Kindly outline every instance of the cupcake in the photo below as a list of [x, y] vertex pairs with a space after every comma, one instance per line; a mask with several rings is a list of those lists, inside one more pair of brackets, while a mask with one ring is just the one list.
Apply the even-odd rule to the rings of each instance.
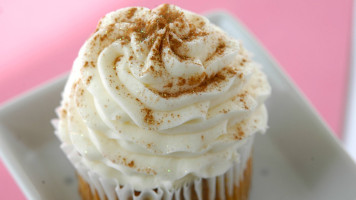
[[95, 32], [83, 45], [76, 59], [62, 95], [61, 104], [57, 110], [58, 118], [55, 124], [56, 134], [62, 142], [61, 147], [77, 170], [79, 189], [82, 199], [89, 200], [164, 199], [184, 200], [199, 199], [247, 199], [250, 185], [252, 161], [252, 146], [255, 132], [265, 132], [267, 125], [267, 113], [264, 102], [270, 93], [270, 87], [265, 76], [243, 47], [240, 42], [228, 36], [204, 17], [172, 5], [164, 4], [152, 10], [140, 7], [125, 8], [110, 13], [101, 19]]

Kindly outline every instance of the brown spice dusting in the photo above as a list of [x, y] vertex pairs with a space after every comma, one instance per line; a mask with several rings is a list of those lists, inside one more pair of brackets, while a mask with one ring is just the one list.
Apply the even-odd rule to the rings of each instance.
[[72, 92], [75, 91], [80, 81], [80, 80], [76, 81], [72, 86]]
[[169, 83], [168, 84], [163, 87], [166, 87], [171, 88], [173, 85], [173, 83], [171, 82]]
[[239, 101], [243, 103], [244, 105], [244, 109], [248, 110], [249, 108], [247, 105], [247, 104], [245, 100], [247, 93], [245, 92], [238, 95], [239, 98]]
[[148, 68], [153, 72], [155, 72], [155, 70], [153, 66], [152, 65]]
[[201, 139], [204, 140], [204, 135], [201, 135]]
[[235, 69], [231, 67], [227, 67], [225, 68], [228, 73], [233, 75], [237, 73], [236, 69]]
[[247, 61], [247, 59], [245, 58], [243, 58], [240, 63], [241, 66], [244, 66]]
[[100, 29], [102, 22], [103, 18], [101, 18], [100, 21], [99, 21], [95, 31], [96, 32]]
[[196, 85], [202, 82], [206, 77], [206, 73], [204, 71], [202, 74], [195, 76], [191, 76], [193, 77], [188, 78], [188, 84], [191, 85]]
[[140, 30], [142, 39], [143, 38], [148, 38], [146, 37], [155, 34], [157, 30], [162, 29], [165, 27], [169, 28], [167, 27], [168, 24], [178, 20], [182, 18], [183, 14], [184, 13], [176, 10], [171, 10], [169, 7], [171, 6], [167, 4], [164, 4], [158, 11], [156, 14], [159, 16], [155, 21], [150, 21], [146, 24], [143, 24], [143, 25]]
[[178, 82], [178, 86], [182, 86], [186, 83], [186, 79], [185, 79], [181, 77], [179, 77]]
[[170, 23], [181, 16], [184, 13], [180, 12], [179, 12], [175, 10], [172, 10], [175, 12], [171, 12], [170, 8], [169, 10], [170, 5], [168, 4], [163, 4], [163, 5], [160, 10], [159, 9], [158, 15], [160, 15], [169, 23]]
[[[243, 92], [240, 94], [238, 94], [238, 97], [243, 98], [245, 98], [247, 94], [246, 90], [245, 92]], [[240, 100], [241, 102], [241, 99]]]
[[226, 76], [225, 75], [221, 73], [217, 73], [215, 76], [215, 79], [218, 81], [222, 81], [226, 79]]
[[134, 8], [130, 8], [127, 12], [128, 12], [126, 16], [127, 19], [131, 19], [134, 15], [137, 10], [137, 8], [133, 7]]
[[[226, 78], [225, 74], [224, 76], [224, 71], [226, 71], [225, 67], [224, 69], [213, 76], [212, 77], [208, 77], [204, 74], [201, 75], [206, 77], [204, 77], [204, 78], [198, 86], [187, 90], [181, 91], [175, 93], [161, 92], [153, 90], [150, 91], [152, 91], [164, 98], [168, 98], [177, 97], [186, 94], [200, 92], [204, 91], [210, 84], [214, 84], [218, 85], [220, 82], [225, 80]], [[193, 84], [195, 79], [188, 79], [188, 83], [191, 84]], [[178, 79], [181, 80], [186, 80], [184, 79]]]
[[[177, 11], [179, 10], [174, 10], [170, 9], [168, 4], [164, 4], [160, 9], [156, 10], [156, 14], [158, 15], [158, 19], [157, 17], [156, 20], [145, 21], [145, 20], [139, 18], [135, 20], [135, 26], [131, 28], [127, 31], [127, 35], [133, 32], [135, 32], [138, 36], [139, 41], [144, 41], [150, 36], [154, 35], [159, 30], [164, 28], [168, 28], [168, 24], [174, 22], [178, 20], [182, 20], [183, 12]], [[155, 39], [151, 39], [153, 40], [147, 41], [149, 45], [150, 46], [154, 43]]]
[[147, 168], [143, 168], [142, 170], [142, 168], [138, 168], [137, 171], [140, 172], [144, 172], [148, 174], [158, 175], [156, 174], [158, 173], [154, 170], [148, 167]]
[[[135, 163], [132, 159], [130, 162], [128, 162], [126, 157], [122, 157], [121, 155], [118, 155], [117, 158], [112, 160], [112, 162], [122, 164], [120, 165], [124, 165], [128, 167], [133, 168], [135, 167]], [[121, 131], [118, 132], [121, 133]], [[105, 155], [104, 157], [106, 157]]]
[[240, 130], [238, 133], [239, 136], [242, 137], [244, 136], [244, 132]]
[[226, 44], [224, 43], [220, 43], [216, 50], [216, 52], [219, 56], [220, 55], [223, 53], [226, 46]]
[[150, 174], [151, 173], [155, 175], [157, 175], [157, 172], [154, 170], [150, 168], [146, 168], [146, 172]]
[[142, 193], [140, 191], [136, 191], [135, 189], [134, 193], [134, 197], [135, 195], [136, 197], [140, 195]]
[[116, 40], [117, 40], [121, 41], [121, 45], [124, 45], [130, 42], [131, 40], [129, 36], [127, 35], [125, 36], [120, 36], [116, 37], [115, 41]]
[[92, 76], [89, 76], [86, 81], [86, 84], [89, 85], [92, 78]]
[[173, 37], [172, 36], [171, 34], [169, 38], [171, 40], [169, 41], [172, 48], [172, 51], [176, 53], [178, 48], [183, 44], [183, 41], [181, 41]]
[[79, 101], [76, 101], [76, 106], [78, 107], [82, 106], [81, 105]]
[[133, 168], [135, 166], [135, 162], [132, 160], [129, 164], [128, 162], [128, 166], [131, 168]]
[[173, 47], [171, 49], [177, 57], [180, 62], [183, 62], [185, 60], [193, 60], [187, 56], [179, 54], [175, 49], [177, 48]]
[[244, 109], [248, 110], [249, 108], [244, 101]]
[[109, 34], [103, 34], [105, 35], [100, 35], [99, 41], [100, 40], [102, 42], [107, 39], [108, 35]]
[[83, 68], [84, 66], [84, 68], [89, 66], [87, 65], [89, 64], [88, 61], [85, 61]]
[[241, 140], [243, 138], [245, 134], [240, 125], [238, 125], [236, 130], [236, 134], [234, 134], [234, 139], [239, 140]]
[[218, 55], [222, 55], [225, 50], [226, 46], [226, 45], [221, 39], [220, 42], [214, 53], [209, 56], [206, 60], [205, 62], [209, 61], [210, 60], [211, 60]]
[[[208, 35], [208, 33], [206, 32], [201, 31], [197, 32], [199, 31], [195, 28], [197, 27], [191, 27], [191, 29], [189, 33], [189, 34], [182, 38], [183, 40], [187, 42], [187, 41], [191, 41], [197, 38], [198, 37], [202, 37]], [[193, 24], [189, 24], [190, 26]]]
[[148, 124], [155, 124], [154, 116], [152, 114], [152, 110], [147, 108], [145, 108], [141, 110], [145, 113], [144, 121]]
[[65, 118], [67, 115], [67, 110], [63, 108], [64, 109], [61, 109], [60, 115], [61, 113], [61, 118]]
[[119, 61], [120, 63], [120, 61], [123, 56], [121, 55], [117, 57], [116, 57], [113, 63], [113, 68], [116, 72], [116, 65]]

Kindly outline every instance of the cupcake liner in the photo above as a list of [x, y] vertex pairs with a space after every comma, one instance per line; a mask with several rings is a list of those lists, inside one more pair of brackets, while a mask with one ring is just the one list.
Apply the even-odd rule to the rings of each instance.
[[248, 138], [247, 139], [246, 144], [237, 150], [240, 156], [239, 162], [235, 163], [231, 169], [219, 176], [208, 178], [199, 178], [191, 182], [184, 184], [181, 188], [177, 189], [166, 188], [164, 187], [153, 189], [148, 189], [139, 191], [135, 191], [130, 185], [121, 185], [118, 181], [111, 178], [102, 177], [98, 174], [87, 167], [81, 162], [81, 156], [75, 149], [73, 145], [64, 143], [60, 146], [75, 167], [79, 176], [83, 183], [89, 185], [90, 192], [93, 196], [95, 195], [99, 198], [93, 198], [91, 199], [112, 200], [118, 200], [116, 199], [124, 200], [128, 199], [139, 200], [151, 199], [155, 200], [161, 199], [168, 200], [172, 199], [177, 200], [183, 200], [196, 199], [200, 200], [225, 199], [229, 199], [235, 195], [235, 191], [239, 186], [244, 177], [244, 172], [249, 159], [251, 155], [251, 151], [253, 142], [253, 136]]

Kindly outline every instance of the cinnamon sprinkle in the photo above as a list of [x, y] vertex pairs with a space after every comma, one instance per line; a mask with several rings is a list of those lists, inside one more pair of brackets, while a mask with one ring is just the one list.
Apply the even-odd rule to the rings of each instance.
[[180, 77], [179, 76], [178, 85], [178, 86], [182, 86], [185, 85], [186, 81], [184, 78]]
[[164, 86], [164, 87], [171, 88], [172, 88], [173, 84], [174, 83], [170, 82], [169, 83]]
[[126, 16], [127, 19], [131, 19], [134, 15], [136, 13], [137, 9], [138, 8], [134, 7], [132, 8], [131, 8], [127, 11], [128, 13]]
[[61, 119], [62, 118], [66, 118], [67, 114], [67, 110], [63, 108], [63, 109], [60, 110]]
[[134, 196], [137, 197], [142, 193], [139, 191], [134, 190]]
[[243, 103], [244, 109], [248, 110], [249, 108], [247, 105], [246, 101], [245, 100], [247, 94], [246, 90], [244, 93], [238, 95], [239, 99], [239, 101]]
[[[211, 77], [210, 78], [204, 75], [201, 76], [205, 76], [203, 80], [199, 81], [202, 82], [196, 87], [182, 91], [176, 92], [177, 93], [162, 92], [151, 89], [151, 91], [152, 91], [164, 98], [171, 98], [180, 96], [185, 94], [201, 92], [205, 91], [209, 85], [214, 84], [218, 85], [218, 84], [226, 79], [226, 74], [230, 76], [232, 76], [236, 74], [236, 72], [232, 70], [227, 70], [227, 68], [224, 68], [223, 70]], [[198, 83], [196, 78], [191, 78], [193, 79], [188, 79], [189, 84], [193, 85], [194, 83]], [[182, 82], [185, 82], [185, 79], [181, 78], [178, 80], [182, 80]], [[225, 74], [222, 72], [226, 72]]]
[[[189, 78], [188, 79], [188, 85], [192, 85], [191, 86], [201, 83], [206, 77], [207, 76], [205, 72], [203, 72], [203, 73], [197, 76], [193, 76]], [[217, 75], [218, 77], [218, 74]]]
[[245, 134], [240, 125], [238, 125], [236, 131], [237, 132], [233, 135], [235, 140], [241, 140], [244, 136]]
[[92, 76], [89, 76], [86, 81], [86, 85], [89, 85], [92, 78]]
[[116, 57], [113, 63], [113, 68], [116, 72], [116, 64], [122, 60], [120, 59], [124, 56], [123, 55], [119, 55], [121, 56]]
[[85, 61], [85, 62], [83, 66], [85, 68], [86, 66], [87, 68], [89, 64], [88, 61]]
[[128, 166], [131, 168], [133, 168], [135, 166], [135, 162], [132, 160], [129, 164], [128, 162]]
[[151, 125], [155, 124], [155, 120], [153, 115], [152, 114], [152, 110], [147, 108], [143, 108], [145, 109], [140, 110], [145, 113], [144, 121], [148, 124], [152, 124]]
[[221, 41], [220, 42], [220, 43], [213, 54], [208, 57], [205, 62], [206, 62], [213, 59], [215, 57], [219, 55], [222, 55], [225, 50], [226, 46], [226, 44]]
[[96, 32], [100, 29], [102, 22], [103, 18], [102, 17], [99, 21], [95, 31]]

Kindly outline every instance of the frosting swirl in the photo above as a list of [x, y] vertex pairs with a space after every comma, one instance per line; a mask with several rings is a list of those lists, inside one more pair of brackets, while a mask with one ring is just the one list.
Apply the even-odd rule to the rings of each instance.
[[136, 189], [163, 186], [172, 188], [197, 177], [213, 177], [225, 172], [240, 158], [236, 150], [245, 144], [247, 139], [256, 132], [266, 130], [267, 113], [263, 103], [270, 93], [270, 87], [265, 76], [250, 59], [246, 51], [239, 42], [229, 37], [205, 18], [174, 6], [165, 4], [152, 10], [145, 8], [126, 8], [108, 14], [100, 22], [96, 31], [82, 47], [64, 91], [62, 104], [58, 111], [59, 118], [58, 135], [63, 142], [72, 144], [81, 155], [85, 165], [103, 175], [117, 178], [121, 184], [130, 184]]

